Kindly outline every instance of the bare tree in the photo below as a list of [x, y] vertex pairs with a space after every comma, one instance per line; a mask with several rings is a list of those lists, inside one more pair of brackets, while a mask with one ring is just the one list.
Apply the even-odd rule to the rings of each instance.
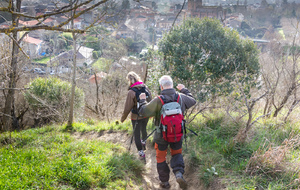
[[298, 39], [299, 31], [299, 20], [293, 23], [294, 29], [294, 34], [291, 43], [285, 43], [280, 40], [272, 40], [269, 46], [269, 51], [261, 55], [262, 71], [262, 78], [264, 82], [265, 88], [269, 90], [270, 93], [266, 97], [266, 101], [264, 109], [265, 114], [271, 111], [273, 112], [273, 117], [277, 117], [284, 107], [288, 107], [289, 110], [285, 118], [285, 121], [294, 108], [297, 106], [300, 99], [298, 98], [297, 93], [299, 91], [300, 73], [299, 65], [300, 51], [300, 44]]
[[[241, 128], [235, 138], [236, 143], [237, 142], [245, 142], [248, 133], [255, 123], [260, 119], [270, 114], [270, 113], [264, 115], [256, 116], [255, 113], [255, 107], [260, 100], [268, 94], [268, 91], [263, 92], [259, 87], [260, 83], [258, 81], [252, 81], [256, 83], [256, 86], [254, 86], [244, 83], [244, 80], [248, 77], [246, 72], [243, 74], [239, 74], [236, 70], [235, 75], [235, 79], [233, 83], [230, 85], [235, 86], [234, 90], [231, 94], [231, 96], [228, 96], [229, 100], [230, 107], [232, 107], [234, 111], [235, 112], [239, 113], [238, 120], [246, 117], [247, 121], [245, 127]], [[231, 115], [229, 109], [227, 109], [227, 113], [231, 118], [235, 120]], [[238, 67], [238, 65], [235, 66]], [[231, 103], [234, 102], [233, 104]]]
[[86, 89], [88, 98], [86, 98], [86, 108], [98, 117], [98, 118], [103, 119], [110, 121], [120, 114], [122, 113], [123, 109], [124, 97], [126, 97], [127, 90], [126, 75], [127, 73], [116, 72], [111, 75], [107, 75], [106, 77], [101, 78], [97, 77], [95, 72], [95, 84], [90, 84], [88, 89]]
[[[76, 33], [81, 33], [85, 32], [85, 29], [68, 29], [63, 27], [75, 19], [87, 12], [96, 8], [101, 5], [106, 3], [110, 0], [101, 0], [97, 1], [91, 0], [74, 0], [70, 2], [72, 3], [66, 5], [59, 1], [54, 2], [56, 9], [50, 12], [45, 13], [40, 15], [31, 15], [21, 12], [21, 8], [22, 0], [9, 0], [6, 7], [0, 7], [0, 11], [5, 12], [10, 14], [12, 18], [11, 26], [4, 28], [0, 28], [0, 33], [4, 33], [11, 38], [12, 44], [11, 58], [10, 67], [11, 69], [7, 75], [9, 84], [7, 90], [4, 110], [2, 122], [4, 127], [4, 130], [9, 131], [12, 127], [17, 129], [19, 122], [16, 115], [15, 106], [15, 93], [17, 77], [18, 53], [21, 51], [27, 57], [26, 53], [22, 51], [20, 44], [22, 40], [28, 32], [41, 29], [55, 31], [71, 32]], [[61, 14], [69, 14], [73, 11], [77, 13], [61, 22], [53, 26], [42, 23], [48, 18]], [[28, 19], [36, 20], [39, 22], [32, 26], [20, 26], [19, 21], [20, 17]], [[23, 31], [27, 32], [22, 36], [18, 37], [19, 32]]]

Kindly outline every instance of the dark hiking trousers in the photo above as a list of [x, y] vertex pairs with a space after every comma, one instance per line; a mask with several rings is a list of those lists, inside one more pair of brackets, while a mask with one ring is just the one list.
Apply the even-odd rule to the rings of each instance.
[[183, 175], [184, 171], [184, 163], [182, 153], [182, 141], [175, 143], [163, 144], [159, 144], [155, 143], [156, 154], [157, 164], [157, 169], [159, 176], [159, 178], [161, 182], [165, 182], [169, 181], [169, 177], [170, 171], [168, 164], [166, 163], [167, 149], [169, 144], [170, 146], [170, 150], [172, 158], [171, 159], [170, 164], [174, 174], [178, 171], [180, 171]]
[[[131, 120], [132, 122], [132, 124], [134, 132], [134, 137], [136, 146], [138, 151], [142, 150], [142, 146], [141, 141], [143, 138], [144, 140], [147, 136], [147, 132], [146, 128], [149, 118], [143, 118], [145, 119], [135, 120]], [[142, 139], [141, 138], [141, 133], [142, 135]], [[136, 123], [137, 121], [137, 125]]]

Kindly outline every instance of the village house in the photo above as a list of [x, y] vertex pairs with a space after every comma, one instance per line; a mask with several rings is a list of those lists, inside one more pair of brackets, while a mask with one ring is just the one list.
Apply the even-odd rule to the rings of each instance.
[[33, 59], [37, 58], [41, 56], [45, 50], [46, 47], [44, 41], [36, 38], [31, 37], [27, 35], [23, 38], [22, 46], [25, 53], [26, 52], [31, 59]]
[[244, 15], [241, 13], [237, 13], [239, 14], [233, 14], [228, 18], [225, 20], [225, 25], [229, 27], [234, 28], [236, 29], [241, 27], [241, 24], [244, 19]]
[[202, 1], [203, 0], [188, 0], [188, 11], [191, 17], [195, 17], [202, 18], [207, 17], [212, 18], [216, 18], [220, 20], [224, 20], [226, 17], [226, 10], [223, 9], [222, 6], [203, 6]]
[[162, 18], [156, 21], [156, 28], [162, 31], [168, 30], [171, 29], [172, 25], [174, 21], [175, 17], [170, 17], [172, 18]]
[[[79, 18], [74, 19], [73, 24], [74, 22], [74, 28], [77, 29], [82, 29], [84, 27], [83, 24], [83, 19], [81, 17], [77, 17]], [[72, 24], [70, 21], [69, 23], [63, 26], [63, 28], [67, 29], [71, 29], [72, 28]], [[62, 21], [66, 21], [68, 18], [65, 16], [61, 16], [60, 19]]]
[[171, 28], [173, 24], [175, 19], [176, 19], [175, 24], [176, 25], [182, 22], [183, 21], [186, 15], [186, 11], [184, 10], [182, 10], [182, 14], [178, 15], [177, 19], [176, 20], [177, 13], [172, 13], [162, 14], [156, 15], [155, 20], [156, 20], [155, 27], [158, 32], [166, 31], [170, 29], [172, 29]]
[[[72, 71], [71, 70], [71, 69], [73, 62], [74, 51], [73, 50], [69, 50], [69, 51], [61, 53], [52, 59], [47, 62], [47, 65], [57, 72], [67, 73]], [[77, 52], [76, 57], [76, 66], [79, 67], [83, 67], [88, 65], [92, 63], [93, 62], [92, 55], [93, 49], [81, 46]]]
[[[37, 20], [33, 20], [27, 21], [19, 20], [20, 27], [21, 26], [33, 26], [39, 23], [39, 21]], [[55, 19], [51, 18], [47, 18], [47, 19], [43, 21], [41, 20], [43, 24], [50, 26], [54, 26], [55, 24]]]
[[79, 52], [85, 59], [85, 61], [86, 65], [90, 65], [93, 61], [93, 53], [94, 49], [82, 46], [81, 46], [78, 51], [79, 51]]
[[98, 73], [94, 74], [89, 77], [88, 81], [92, 84], [96, 84], [96, 80], [98, 84], [99, 82], [100, 84], [100, 81], [106, 77], [107, 77], [108, 74], [102, 71], [101, 71]]
[[139, 16], [143, 16], [149, 19], [154, 19], [156, 12], [154, 11], [150, 8], [144, 6], [138, 5], [135, 6], [135, 7], [130, 10], [130, 18], [135, 18]]
[[126, 24], [121, 24], [112, 34], [112, 36], [116, 37], [117, 39], [124, 38], [133, 38], [134, 31], [125, 25]]

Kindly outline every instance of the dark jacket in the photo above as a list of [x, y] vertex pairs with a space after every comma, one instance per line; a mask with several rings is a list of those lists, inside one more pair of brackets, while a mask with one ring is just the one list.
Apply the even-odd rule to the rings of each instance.
[[[127, 98], [125, 104], [123, 113], [121, 118], [121, 122], [125, 121], [127, 117], [133, 108], [137, 108], [137, 103], [136, 94], [133, 90], [129, 89], [127, 96]], [[137, 88], [140, 89], [142, 87], [146, 87], [146, 89], [149, 93], [150, 95], [151, 96], [147, 98], [147, 101], [150, 101], [152, 99], [150, 90], [148, 88], [145, 84], [141, 84], [133, 86], [133, 88]], [[146, 117], [141, 116], [137, 117], [137, 114], [131, 113], [131, 119], [133, 120], [142, 119]]]
[[[158, 97], [157, 97], [148, 103], [144, 100], [140, 100], [140, 103], [139, 114], [145, 117], [149, 117], [154, 116], [155, 118], [155, 125], [159, 127], [160, 121], [160, 111], [162, 107], [162, 103]], [[180, 95], [179, 104], [181, 105], [182, 113], [184, 113], [186, 109], [188, 109], [194, 105], [196, 104], [196, 100], [195, 100], [190, 92], [186, 88], [182, 88], [179, 94]], [[176, 90], [173, 88], [169, 89], [165, 89], [161, 92], [161, 96], [162, 94], [166, 100], [166, 102], [174, 101], [175, 99]], [[163, 140], [163, 139], [159, 133], [159, 129], [158, 131], [157, 129], [154, 135], [154, 141], [161, 144], [167, 142]]]

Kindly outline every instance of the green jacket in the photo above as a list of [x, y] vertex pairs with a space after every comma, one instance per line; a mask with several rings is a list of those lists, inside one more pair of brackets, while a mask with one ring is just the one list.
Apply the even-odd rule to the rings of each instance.
[[[158, 97], [155, 97], [153, 100], [148, 103], [144, 100], [140, 100], [140, 101], [139, 115], [146, 117], [150, 117], [154, 116], [155, 118], [154, 117], [155, 126], [157, 126], [157, 129], [160, 123], [160, 111], [162, 107], [162, 103]], [[196, 100], [195, 100], [190, 92], [186, 88], [182, 88], [179, 94], [180, 96], [179, 104], [181, 105], [182, 113], [183, 113], [188, 109], [194, 105], [196, 104]], [[164, 89], [161, 93], [161, 95], [163, 95], [167, 102], [170, 101], [174, 101], [175, 99], [176, 90], [173, 88], [169, 88], [171, 89]], [[156, 130], [154, 134], [154, 142], [158, 143], [159, 144], [165, 144], [167, 143], [162, 137], [159, 130]]]

